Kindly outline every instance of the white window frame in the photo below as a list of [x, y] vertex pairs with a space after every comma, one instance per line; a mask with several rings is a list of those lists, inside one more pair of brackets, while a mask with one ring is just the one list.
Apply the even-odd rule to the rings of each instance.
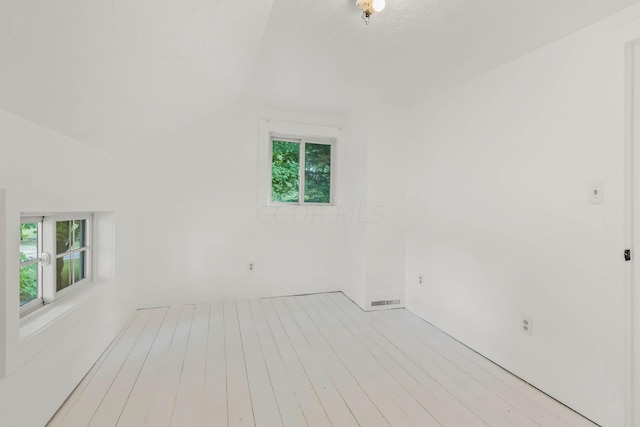
[[[76, 292], [93, 282], [93, 249], [92, 245], [93, 239], [93, 214], [89, 213], [75, 214], [37, 215], [21, 215], [21, 224], [32, 222], [34, 218], [41, 218], [38, 235], [39, 241], [39, 253], [37, 258], [39, 267], [39, 293], [38, 298], [20, 307], [20, 316], [24, 317], [42, 307], [60, 300]], [[56, 248], [56, 223], [62, 221], [72, 221], [75, 220], [85, 220], [85, 246], [58, 255]], [[80, 280], [57, 292], [56, 273], [56, 260], [67, 255], [71, 255], [85, 251], [84, 272], [84, 277]], [[27, 262], [19, 264], [22, 266], [28, 263]]]
[[[312, 206], [335, 206], [335, 180], [334, 175], [335, 169], [335, 138], [306, 137], [286, 135], [271, 132], [269, 135], [269, 147], [268, 151], [269, 167], [268, 166], [269, 175], [268, 180], [269, 184], [267, 205], [276, 206], [297, 206], [301, 205]], [[298, 192], [298, 202], [283, 202], [273, 201], [273, 186], [272, 182], [273, 174], [273, 141], [296, 143], [299, 144], [299, 151]], [[305, 202], [304, 198], [305, 194], [305, 156], [306, 152], [305, 148], [306, 144], [311, 144], [326, 145], [330, 146], [330, 199], [328, 203], [314, 202]]]

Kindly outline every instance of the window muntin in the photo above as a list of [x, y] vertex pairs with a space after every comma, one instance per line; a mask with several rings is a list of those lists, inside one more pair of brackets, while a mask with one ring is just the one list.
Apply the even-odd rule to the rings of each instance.
[[328, 141], [314, 141], [302, 139], [292, 139], [276, 137], [271, 137], [271, 190], [270, 204], [314, 204], [329, 205], [333, 203], [332, 169], [333, 143]]
[[[90, 281], [91, 267], [91, 214], [66, 216], [45, 216], [35, 220], [31, 217], [22, 217], [21, 222], [20, 269], [20, 300], [21, 314], [25, 314], [45, 304], [50, 303]], [[34, 241], [34, 228], [37, 232], [37, 245]]]

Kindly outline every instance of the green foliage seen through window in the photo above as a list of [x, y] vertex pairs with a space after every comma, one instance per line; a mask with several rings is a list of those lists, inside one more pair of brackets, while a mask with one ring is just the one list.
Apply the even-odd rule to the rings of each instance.
[[[20, 283], [20, 305], [23, 305], [32, 300], [38, 297], [38, 264], [34, 263], [26, 266], [20, 267], [19, 275]], [[37, 257], [37, 248], [38, 228], [37, 223], [25, 223], [20, 225], [20, 241], [21, 245], [20, 258], [20, 263], [25, 262]], [[23, 247], [27, 253], [23, 252]]]
[[300, 152], [298, 143], [279, 141], [274, 140], [272, 147], [272, 201], [277, 202], [298, 202], [299, 196], [299, 162]]
[[331, 146], [327, 144], [302, 143], [273, 140], [272, 145], [272, 201], [294, 203], [299, 202], [300, 185], [299, 181], [301, 144], [304, 150], [305, 158], [304, 164], [304, 202], [311, 203], [331, 203], [330, 189], [331, 185]]

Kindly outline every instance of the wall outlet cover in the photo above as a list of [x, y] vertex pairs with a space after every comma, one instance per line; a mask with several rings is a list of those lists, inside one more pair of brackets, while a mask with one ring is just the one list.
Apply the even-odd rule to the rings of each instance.
[[532, 318], [528, 316], [522, 315], [521, 318], [520, 328], [521, 332], [530, 337], [532, 337], [533, 329], [533, 322]]

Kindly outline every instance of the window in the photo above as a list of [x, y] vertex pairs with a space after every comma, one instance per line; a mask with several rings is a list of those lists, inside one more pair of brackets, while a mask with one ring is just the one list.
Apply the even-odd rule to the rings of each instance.
[[271, 193], [270, 202], [277, 204], [333, 204], [332, 177], [333, 142], [328, 140], [296, 139], [271, 136]]
[[81, 281], [87, 277], [85, 268], [87, 257], [88, 247], [86, 244], [86, 220], [77, 220], [56, 221], [56, 291], [58, 292], [72, 285]]
[[91, 215], [75, 215], [73, 216], [31, 216], [21, 218], [20, 233], [20, 302], [21, 314], [25, 314], [54, 300], [90, 281], [91, 261], [90, 251], [91, 227]]
[[42, 280], [42, 217], [21, 218], [20, 233], [20, 270], [19, 274], [20, 282], [20, 306], [26, 308], [42, 303], [42, 290], [41, 286]]

